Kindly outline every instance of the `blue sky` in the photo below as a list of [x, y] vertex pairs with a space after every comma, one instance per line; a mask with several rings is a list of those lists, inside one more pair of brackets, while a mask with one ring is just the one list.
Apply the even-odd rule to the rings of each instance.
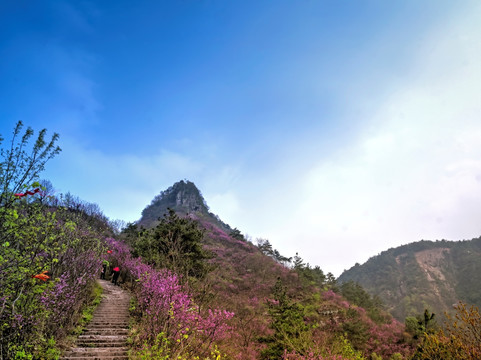
[[180, 179], [195, 181], [214, 213], [252, 238], [267, 237], [282, 254], [290, 256], [298, 252], [306, 261], [336, 274], [388, 248], [423, 239], [468, 239], [481, 235], [481, 101], [481, 24], [481, 5], [476, 1], [281, 1], [180, 0], [176, 1], [83, 1], [1, 2], [0, 8], [0, 132], [6, 139], [19, 119], [31, 127], [59, 133], [63, 152], [49, 164], [44, 174], [60, 192], [71, 192], [88, 201], [98, 203], [108, 217], [134, 222], [153, 197]]

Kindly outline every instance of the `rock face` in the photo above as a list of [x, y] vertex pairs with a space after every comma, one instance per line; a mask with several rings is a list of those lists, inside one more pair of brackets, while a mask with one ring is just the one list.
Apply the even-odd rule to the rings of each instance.
[[140, 227], [151, 228], [158, 224], [160, 218], [167, 214], [169, 208], [173, 210], [181, 216], [190, 216], [197, 219], [201, 219], [215, 225], [225, 231], [230, 232], [231, 228], [226, 224], [221, 221], [218, 217], [210, 212], [205, 200], [199, 190], [194, 183], [186, 180], [183, 180], [176, 183], [155, 197], [152, 201], [142, 212], [141, 218], [137, 223]]
[[82, 334], [77, 339], [76, 346], [65, 352], [62, 359], [77, 360], [90, 360], [94, 359], [103, 360], [128, 360], [126, 343], [129, 331], [128, 327], [129, 323], [129, 308], [130, 296], [127, 292], [105, 280], [98, 280], [104, 290], [103, 298], [100, 304], [94, 313], [93, 318]]
[[358, 283], [373, 295], [379, 296], [393, 315], [401, 321], [407, 316], [422, 314], [426, 308], [436, 313], [441, 317], [443, 313], [452, 311], [453, 305], [461, 301], [481, 307], [481, 237], [468, 241], [421, 241], [385, 251], [369, 260], [363, 265], [357, 265], [343, 273], [339, 278], [338, 282], [354, 281]]

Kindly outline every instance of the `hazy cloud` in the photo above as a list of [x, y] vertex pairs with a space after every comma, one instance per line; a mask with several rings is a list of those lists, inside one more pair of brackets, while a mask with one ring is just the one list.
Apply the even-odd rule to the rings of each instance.
[[481, 184], [480, 180], [481, 164], [481, 107], [479, 101], [481, 90], [481, 45], [478, 36], [481, 27], [475, 19], [475, 14], [446, 30], [437, 29], [426, 41], [425, 52], [416, 54], [416, 77], [399, 84], [394, 94], [380, 104], [377, 112], [364, 120], [365, 126], [357, 142], [347, 145], [344, 150], [313, 166], [297, 183], [302, 192], [301, 200], [291, 206], [297, 211], [285, 214], [278, 220], [279, 228], [271, 233], [281, 249], [296, 250], [309, 261], [338, 274], [344, 269], [390, 247], [423, 239], [457, 239], [477, 237], [481, 234], [480, 216]]

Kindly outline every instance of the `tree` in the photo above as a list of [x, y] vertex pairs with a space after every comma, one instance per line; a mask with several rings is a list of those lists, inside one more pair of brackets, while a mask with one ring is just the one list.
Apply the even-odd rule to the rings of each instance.
[[256, 238], [257, 246], [262, 253], [269, 256], [272, 256], [273, 252], [273, 248], [268, 239]]
[[15, 128], [12, 140], [7, 147], [0, 150], [0, 350], [0, 359], [43, 359], [47, 353], [54, 354], [47, 349], [64, 335], [78, 318], [84, 304], [89, 301], [100, 264], [100, 257], [104, 249], [99, 231], [85, 221], [85, 217], [64, 207], [58, 207], [53, 203], [45, 204], [43, 195], [44, 191], [49, 189], [49, 183], [40, 184], [37, 180], [47, 161], [60, 152], [60, 148], [54, 146], [59, 136], [55, 133], [49, 142], [45, 141], [46, 129], [42, 130], [30, 150], [28, 144], [34, 130], [29, 128], [21, 135], [22, 123], [18, 122]]
[[120, 236], [123, 241], [131, 246], [135, 244], [138, 240], [141, 230], [139, 229], [137, 224], [130, 222], [123, 227]]
[[372, 297], [369, 293], [367, 293], [361, 285], [352, 281], [347, 281], [349, 282], [342, 283], [340, 287], [341, 294], [345, 298], [351, 303], [361, 307], [365, 309], [371, 319], [378, 323], [382, 323], [390, 319], [388, 317], [382, 314], [382, 303], [380, 299], [376, 296]]
[[445, 330], [440, 330], [435, 333], [425, 334], [422, 342], [413, 358], [415, 360], [442, 359], [448, 359], [473, 360], [481, 358], [481, 317], [479, 310], [476, 306], [467, 307], [464, 303], [461, 302], [455, 306], [456, 311], [454, 318], [446, 313], [447, 319], [445, 326]]
[[296, 251], [296, 254], [293, 259], [293, 268], [297, 271], [304, 269], [306, 266], [306, 265], [303, 260], [298, 254]]
[[247, 241], [246, 240], [244, 236], [239, 229], [235, 228], [230, 232], [229, 236], [237, 240], [243, 241]]
[[305, 353], [311, 344], [311, 338], [312, 334], [309, 327], [304, 320], [304, 308], [299, 304], [290, 300], [285, 287], [279, 277], [273, 289], [273, 300], [269, 301], [268, 305], [268, 309], [271, 320], [271, 327], [274, 332], [272, 335], [262, 337], [260, 341], [268, 344], [268, 347], [261, 353], [261, 358], [266, 360], [277, 359], [281, 358], [285, 351], [292, 352]]
[[289, 257], [286, 257], [280, 254], [280, 252], [276, 249], [274, 249], [268, 239], [266, 239], [258, 238], [257, 240], [256, 238], [258, 248], [263, 254], [268, 256], [272, 258], [278, 262], [279, 263], [285, 266], [291, 262], [293, 258]]
[[180, 217], [170, 208], [169, 211], [155, 228], [141, 232], [137, 240], [133, 245], [135, 255], [140, 256], [149, 263], [154, 265], [159, 268], [167, 268], [184, 277], [184, 282], [190, 277], [202, 279], [212, 268], [207, 261], [212, 258], [212, 254], [203, 249], [202, 242], [204, 235], [204, 231], [200, 229], [197, 222], [191, 219]]
[[[32, 128], [28, 127], [22, 136], [21, 132], [24, 124], [20, 121], [16, 124], [12, 139], [8, 147], [0, 150], [1, 159], [0, 166], [0, 208], [5, 209], [11, 206], [15, 200], [14, 194], [19, 192], [25, 187], [31, 186], [34, 181], [38, 178], [40, 172], [44, 170], [46, 162], [51, 159], [61, 151], [60, 147], [55, 145], [60, 136], [55, 132], [49, 141], [45, 140], [47, 129], [42, 129], [39, 133], [36, 140], [31, 149], [28, 149], [29, 141], [34, 134]], [[0, 145], [4, 140], [0, 135]]]

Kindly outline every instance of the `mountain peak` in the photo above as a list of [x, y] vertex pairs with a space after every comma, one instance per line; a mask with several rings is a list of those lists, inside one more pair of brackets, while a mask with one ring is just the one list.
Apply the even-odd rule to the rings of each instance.
[[187, 180], [181, 180], [173, 185], [156, 197], [153, 201], [162, 201], [171, 203], [173, 209], [188, 213], [201, 211], [202, 212], [208, 212], [208, 207], [201, 193], [194, 183]]
[[139, 225], [147, 228], [155, 226], [160, 218], [167, 213], [169, 208], [181, 215], [194, 215], [198, 218], [202, 218], [206, 219], [210, 222], [215, 223], [225, 229], [231, 229], [228, 225], [223, 223], [217, 216], [209, 212], [209, 208], [200, 191], [193, 182], [186, 180], [180, 180], [166, 190], [155, 196], [151, 203], [142, 212], [141, 218], [138, 222]]

